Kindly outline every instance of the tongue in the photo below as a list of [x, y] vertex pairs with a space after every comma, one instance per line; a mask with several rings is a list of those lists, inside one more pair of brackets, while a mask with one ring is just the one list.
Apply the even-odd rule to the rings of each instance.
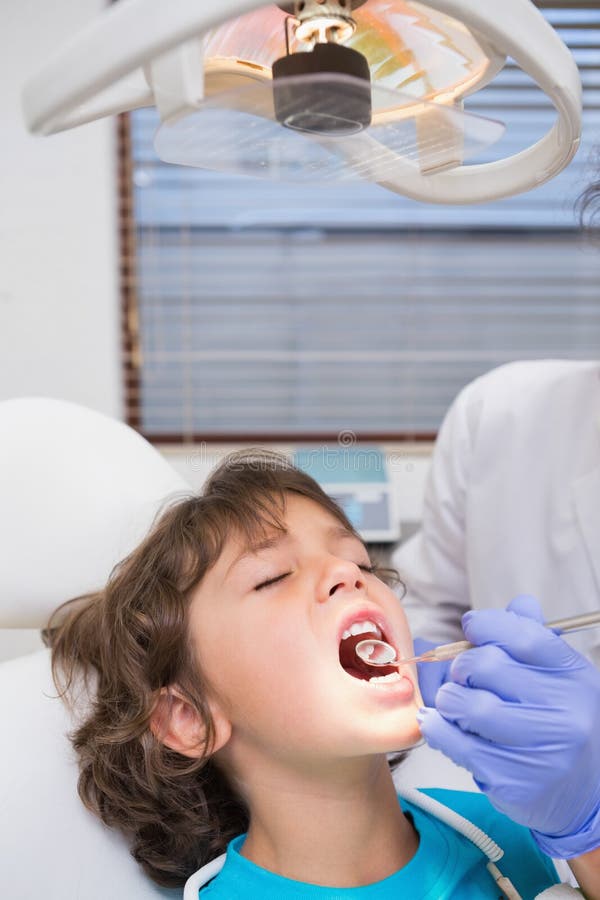
[[380, 640], [377, 634], [367, 632], [352, 636], [341, 641], [339, 651], [339, 655], [340, 663], [347, 673], [356, 678], [364, 680], [368, 680], [375, 676], [382, 676], [397, 671], [397, 667], [393, 666], [382, 666], [372, 667], [356, 655], [355, 648], [360, 641], [372, 639], [373, 640]]

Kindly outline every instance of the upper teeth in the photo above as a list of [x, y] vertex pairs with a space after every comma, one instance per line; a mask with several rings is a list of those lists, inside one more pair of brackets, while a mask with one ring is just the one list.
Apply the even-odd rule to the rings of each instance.
[[378, 638], [382, 638], [382, 632], [378, 625], [370, 620], [364, 620], [353, 623], [347, 630], [343, 631], [342, 640], [359, 634], [368, 633], [375, 634]]

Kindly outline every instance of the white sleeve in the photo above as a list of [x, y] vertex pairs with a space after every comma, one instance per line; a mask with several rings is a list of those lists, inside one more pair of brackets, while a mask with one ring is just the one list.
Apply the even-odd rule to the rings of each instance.
[[470, 608], [470, 599], [466, 543], [466, 520], [470, 469], [481, 406], [481, 379], [476, 379], [460, 393], [446, 414], [435, 445], [425, 491], [422, 525], [419, 531], [396, 550], [392, 559], [407, 590], [403, 603], [414, 636], [428, 638], [439, 643], [454, 641], [462, 638], [461, 615]]

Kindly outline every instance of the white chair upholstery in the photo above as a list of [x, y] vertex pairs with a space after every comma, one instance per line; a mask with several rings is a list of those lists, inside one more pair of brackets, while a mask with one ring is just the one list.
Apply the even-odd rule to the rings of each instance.
[[83, 407], [55, 399], [25, 398], [0, 402], [0, 614], [0, 627], [35, 628], [44, 626], [50, 612], [64, 600], [101, 587], [115, 564], [134, 548], [146, 532], [166, 497], [190, 489], [150, 444], [125, 424]]
[[62, 701], [57, 699], [50, 672], [49, 651], [43, 651], [0, 664], [0, 716], [3, 737], [0, 748], [0, 896], [9, 900], [134, 900], [155, 900], [159, 898], [181, 898], [183, 891], [161, 889], [146, 877], [131, 855], [124, 838], [106, 827], [83, 807], [77, 793], [77, 764], [66, 734], [72, 725]]
[[[153, 447], [126, 425], [79, 406], [51, 399], [25, 398], [0, 404], [0, 627], [42, 627], [53, 609], [62, 601], [103, 586], [113, 566], [139, 542], [167, 497], [190, 489]], [[182, 892], [159, 889], [143, 873], [130, 854], [124, 837], [106, 828], [83, 808], [76, 791], [77, 766], [67, 735], [72, 725], [63, 703], [56, 698], [49, 667], [49, 651], [43, 651], [0, 664], [0, 720], [2, 728], [0, 747], [0, 896], [12, 900], [106, 900], [119, 897], [134, 900], [181, 897]]]

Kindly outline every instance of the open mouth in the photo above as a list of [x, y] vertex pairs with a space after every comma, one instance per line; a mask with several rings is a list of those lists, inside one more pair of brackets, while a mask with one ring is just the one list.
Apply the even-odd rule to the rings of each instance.
[[397, 665], [379, 666], [373, 666], [356, 655], [356, 647], [359, 642], [371, 639], [388, 641], [386, 637], [379, 626], [371, 620], [356, 621], [343, 633], [339, 647], [339, 658], [341, 666], [348, 674], [357, 679], [366, 681], [381, 680], [389, 675], [398, 674]]

